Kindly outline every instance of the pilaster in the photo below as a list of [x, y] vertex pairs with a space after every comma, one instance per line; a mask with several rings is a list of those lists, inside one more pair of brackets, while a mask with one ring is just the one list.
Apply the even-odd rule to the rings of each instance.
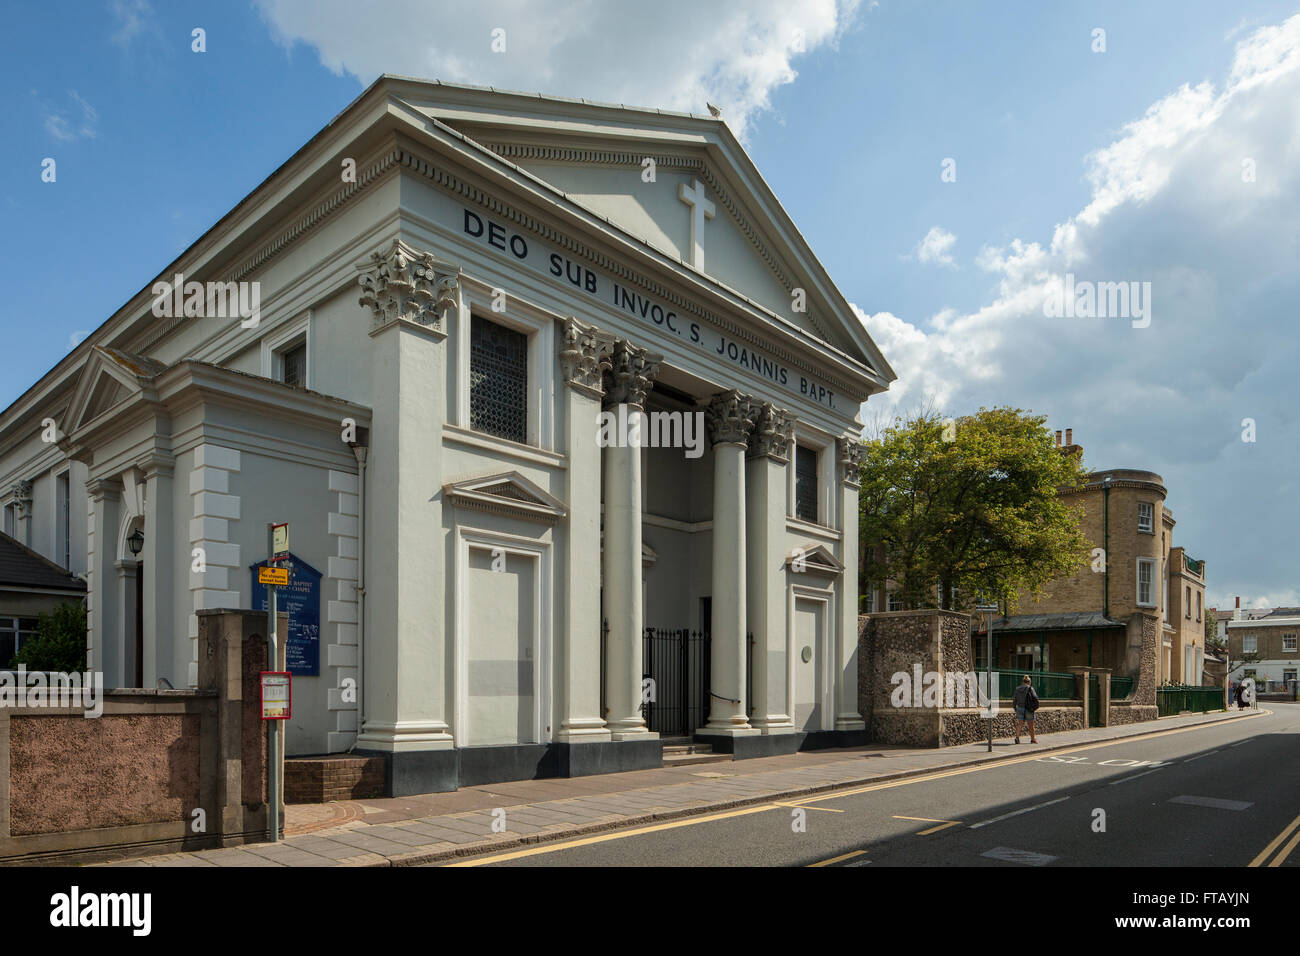
[[599, 580], [590, 573], [601, 561], [600, 527], [601, 451], [597, 439], [603, 392], [602, 377], [611, 367], [614, 337], [569, 317], [562, 325], [559, 358], [566, 387], [563, 392], [565, 450], [568, 460], [567, 480], [568, 524], [563, 536], [563, 578], [565, 621], [561, 635], [556, 697], [560, 709], [556, 741], [575, 743], [612, 739], [600, 710], [600, 669], [591, 665], [601, 660], [601, 617]]
[[865, 731], [865, 723], [858, 709], [858, 618], [859, 532], [858, 528], [860, 476], [859, 471], [862, 455], [862, 446], [858, 436], [850, 434], [837, 438], [841, 529], [841, 561], [843, 568], [838, 591], [838, 624], [836, 628], [835, 731]]

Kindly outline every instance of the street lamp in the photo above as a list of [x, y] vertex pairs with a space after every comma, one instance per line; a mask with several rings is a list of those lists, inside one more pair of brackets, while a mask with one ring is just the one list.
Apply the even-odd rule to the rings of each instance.
[[988, 699], [988, 752], [992, 752], [993, 745], [994, 695], [1000, 692], [993, 685], [993, 636], [994, 620], [999, 610], [998, 604], [980, 604], [975, 607], [978, 612], [987, 616], [987, 646], [986, 669], [986, 695]]
[[141, 553], [144, 542], [144, 534], [138, 526], [127, 539], [127, 543], [132, 555], [137, 557]]

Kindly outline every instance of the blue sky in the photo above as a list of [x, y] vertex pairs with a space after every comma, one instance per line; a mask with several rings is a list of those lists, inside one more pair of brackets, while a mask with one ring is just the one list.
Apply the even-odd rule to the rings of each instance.
[[[1039, 3], [765, 0], [708, 9], [696, 3], [468, 2], [265, 0], [245, 4], [93, 0], [10, 4], [0, 48], [8, 109], [1, 116], [0, 252], [9, 275], [0, 406], [8, 404], [319, 130], [382, 71], [701, 112], [716, 103], [901, 377], [890, 395], [863, 413], [905, 411], [928, 397], [953, 415], [999, 403], [1048, 413], [1053, 427], [1072, 427], [1092, 468], [1143, 467], [1164, 475], [1178, 524], [1174, 540], [1210, 563], [1210, 602], [1300, 603], [1292, 553], [1300, 424], [1294, 384], [1300, 170], [1300, 29], [1295, 2]], [[1043, 317], [1041, 290], [1067, 272], [1098, 280], [1151, 281], [1155, 305], [1149, 329], [1115, 318], [1066, 323]], [[509, 53], [492, 54], [486, 36], [495, 25], [508, 30]], [[206, 53], [191, 52], [192, 28], [206, 30]], [[55, 184], [39, 178], [46, 156], [58, 163]], [[940, 181], [944, 159], [955, 160], [956, 182]], [[1241, 441], [1244, 419], [1256, 421], [1257, 441]], [[1244, 184], [1242, 161], [1258, 165], [1257, 177]], [[1093, 51], [1095, 28], [1105, 29], [1105, 52]]]

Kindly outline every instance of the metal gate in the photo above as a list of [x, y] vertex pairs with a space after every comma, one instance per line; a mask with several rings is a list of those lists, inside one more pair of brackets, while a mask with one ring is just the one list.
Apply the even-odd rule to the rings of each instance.
[[709, 712], [710, 638], [707, 632], [646, 628], [643, 637], [643, 673], [652, 683], [645, 685], [644, 713], [648, 729], [666, 736], [690, 736], [707, 722]]
[[1089, 674], [1088, 703], [1088, 727], [1095, 727], [1099, 725], [1101, 704], [1100, 697], [1100, 683], [1099, 676], [1095, 674]]

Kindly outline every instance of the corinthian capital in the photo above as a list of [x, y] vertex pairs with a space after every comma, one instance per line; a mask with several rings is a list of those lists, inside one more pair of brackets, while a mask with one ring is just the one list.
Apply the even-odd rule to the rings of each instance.
[[841, 471], [841, 481], [856, 488], [860, 485], [860, 466], [864, 453], [863, 444], [857, 436], [851, 435], [837, 437], [837, 445], [838, 455]]
[[613, 335], [599, 330], [572, 317], [564, 321], [561, 332], [559, 356], [566, 384], [579, 391], [586, 392], [598, 398], [603, 395], [603, 373], [611, 369], [611, 359], [615, 343]]
[[732, 443], [746, 445], [760, 408], [752, 399], [736, 390], [730, 390], [715, 397], [705, 411], [705, 419], [709, 434], [711, 444]]
[[618, 340], [614, 345], [610, 360], [609, 375], [612, 384], [606, 390], [606, 404], [625, 404], [642, 407], [658, 373], [663, 356], [631, 345], [626, 340]]
[[359, 284], [364, 290], [359, 302], [372, 310], [377, 327], [396, 320], [408, 321], [445, 334], [444, 317], [458, 305], [459, 280], [450, 267], [438, 262], [431, 253], [417, 251], [399, 240], [395, 240], [387, 252], [372, 254], [372, 266], [359, 277]]
[[767, 402], [757, 406], [753, 431], [749, 444], [749, 454], [754, 457], [766, 456], [778, 461], [784, 462], [788, 461], [788, 448], [793, 435], [795, 420], [791, 413], [776, 407], [773, 403]]
[[32, 502], [32, 494], [33, 482], [29, 480], [21, 480], [14, 483], [10, 490], [10, 494], [16, 506], [16, 512], [19, 517], [25, 516], [30, 509]]

